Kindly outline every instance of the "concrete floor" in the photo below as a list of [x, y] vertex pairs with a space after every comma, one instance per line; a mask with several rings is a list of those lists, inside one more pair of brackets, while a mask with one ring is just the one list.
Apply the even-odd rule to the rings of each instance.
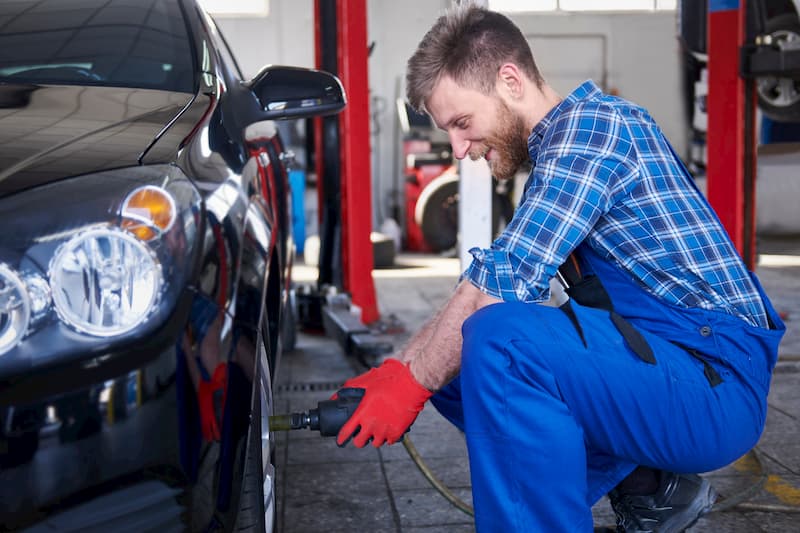
[[[324, 439], [308, 430], [278, 435], [279, 520], [281, 533], [340, 532], [408, 533], [417, 532], [457, 533], [474, 531], [472, 518], [451, 504], [425, 480], [401, 444], [380, 448], [338, 448], [333, 438]], [[722, 496], [717, 510], [699, 521], [690, 532], [772, 532], [797, 531], [800, 514], [800, 293], [800, 239], [760, 241], [758, 273], [776, 308], [785, 316], [788, 330], [773, 379], [766, 430], [754, 451], [728, 467], [706, 474]], [[459, 274], [457, 260], [412, 254], [398, 256], [395, 268], [376, 270], [374, 276], [382, 319], [399, 318], [405, 331], [389, 335], [396, 349], [443, 303], [450, 293]], [[296, 349], [283, 359], [276, 390], [276, 411], [304, 410], [329, 397], [345, 379], [361, 371], [352, 357], [347, 357], [334, 341], [324, 336], [300, 334]], [[423, 411], [409, 435], [431, 471], [461, 499], [471, 505], [470, 482], [464, 437], [430, 406]], [[596, 526], [613, 526], [613, 514], [605, 498], [593, 508]], [[317, 271], [301, 266], [295, 269], [296, 280], [314, 280]]]

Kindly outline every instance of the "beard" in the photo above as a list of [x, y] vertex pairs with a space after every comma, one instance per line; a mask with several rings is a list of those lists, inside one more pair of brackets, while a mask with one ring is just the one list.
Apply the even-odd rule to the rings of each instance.
[[481, 152], [470, 152], [469, 156], [474, 160], [483, 156], [491, 149], [495, 150], [488, 162], [493, 176], [500, 180], [512, 179], [519, 168], [528, 161], [529, 157], [527, 146], [528, 131], [521, 116], [513, 112], [506, 103], [498, 98], [497, 129], [485, 139], [485, 150]]

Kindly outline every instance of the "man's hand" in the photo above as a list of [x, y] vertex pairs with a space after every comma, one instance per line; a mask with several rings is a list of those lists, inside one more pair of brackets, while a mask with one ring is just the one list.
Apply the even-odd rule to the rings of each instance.
[[381, 365], [345, 382], [342, 388], [358, 388], [366, 390], [355, 412], [342, 427], [337, 437], [337, 442], [341, 447], [351, 436], [356, 447], [364, 447], [372, 438], [372, 445], [377, 448], [386, 443], [391, 444], [399, 440], [415, 419], [432, 393], [420, 384], [412, 375], [407, 365], [396, 359], [388, 359]]

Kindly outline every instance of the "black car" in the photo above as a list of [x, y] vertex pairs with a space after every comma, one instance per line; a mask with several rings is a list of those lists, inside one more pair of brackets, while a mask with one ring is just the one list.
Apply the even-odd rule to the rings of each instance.
[[293, 255], [285, 152], [274, 120], [336, 113], [345, 106], [343, 89], [335, 76], [316, 70], [268, 66], [252, 79], [245, 81], [214, 21], [191, 0], [18, 0], [0, 3], [0, 415], [0, 530], [37, 526], [81, 531], [94, 527], [107, 531], [169, 529], [272, 531], [275, 517], [274, 443], [265, 420], [272, 410], [271, 385], [284, 341], [292, 343], [292, 307], [288, 305]]

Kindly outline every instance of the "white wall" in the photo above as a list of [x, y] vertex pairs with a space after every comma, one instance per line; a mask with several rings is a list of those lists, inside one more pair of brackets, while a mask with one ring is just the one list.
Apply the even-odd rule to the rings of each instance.
[[[562, 71], [577, 75], [582, 71], [593, 73], [602, 71], [600, 64], [591, 68], [581, 58], [593, 51], [592, 58], [603, 55], [595, 50], [586, 50], [587, 42], [599, 45], [601, 36], [606, 39], [607, 90], [615, 90], [619, 95], [648, 109], [681, 154], [686, 144], [685, 121], [683, 117], [676, 15], [672, 12], [650, 13], [602, 14], [570, 13], [523, 15], [513, 15], [514, 20], [533, 44], [533, 53], [545, 78], [551, 73], [555, 83]], [[567, 38], [547, 39], [558, 35], [591, 36], [594, 39]], [[563, 95], [572, 88], [556, 86]], [[536, 47], [537, 38], [542, 44], [542, 50]], [[563, 47], [563, 53], [559, 53], [556, 44]], [[584, 52], [576, 56], [577, 51]]]
[[239, 17], [215, 16], [217, 23], [234, 52], [245, 76], [250, 77], [256, 74], [261, 67], [268, 64], [282, 64], [309, 67], [314, 67], [314, 31], [313, 0], [271, 0], [268, 17], [257, 16]]
[[[658, 122], [679, 153], [684, 153], [687, 142], [681, 100], [676, 18], [673, 12], [602, 14], [598, 13], [513, 15], [514, 20], [533, 43], [535, 56], [546, 79], [550, 71], [557, 90], [565, 94], [573, 87], [559, 87], [558, 83], [580, 78], [582, 71], [592, 75], [603, 70], [596, 65], [602, 55], [590, 48], [604, 39], [606, 44], [607, 89], [614, 89], [622, 96], [647, 108]], [[369, 62], [369, 82], [376, 116], [373, 125], [373, 190], [382, 203], [373, 207], [373, 213], [388, 216], [389, 193], [401, 179], [397, 129], [394, 103], [396, 96], [404, 96], [404, 72], [407, 59], [414, 51], [419, 41], [445, 7], [451, 4], [450, 0], [407, 0], [400, 2], [381, 0], [368, 0], [368, 40], [376, 45]], [[312, 0], [271, 0], [269, 17], [217, 18], [246, 75], [252, 75], [267, 63], [314, 66], [314, 25]], [[553, 36], [566, 34], [574, 37], [555, 39]], [[588, 40], [574, 35], [591, 35]]]

